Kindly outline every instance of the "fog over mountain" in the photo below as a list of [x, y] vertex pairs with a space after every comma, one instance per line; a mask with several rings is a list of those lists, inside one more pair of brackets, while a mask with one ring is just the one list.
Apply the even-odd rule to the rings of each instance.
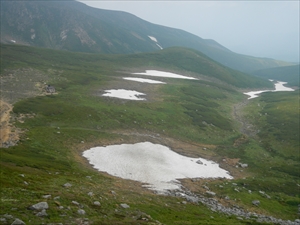
[[293, 62], [299, 62], [299, 10], [299, 1], [90, 1], [80, 0], [85, 4], [94, 7], [105, 9], [125, 11], [133, 14], [143, 19], [153, 23], [181, 29], [189, 32], [206, 39], [212, 39], [231, 50], [237, 53], [260, 57], [264, 57]]
[[[120, 11], [99, 9], [90, 7], [80, 2], [74, 1], [50, 1], [1, 1], [1, 43], [19, 44], [80, 52], [107, 53], [112, 54], [126, 54], [158, 51], [166, 48], [178, 46], [193, 49], [200, 51], [212, 59], [230, 68], [244, 72], [249, 72], [261, 69], [274, 67], [291, 65], [291, 63], [267, 58], [259, 58], [236, 53], [212, 39], [205, 39], [184, 30], [155, 24], [142, 19], [132, 14]], [[235, 42], [235, 35], [232, 35], [232, 42]]]

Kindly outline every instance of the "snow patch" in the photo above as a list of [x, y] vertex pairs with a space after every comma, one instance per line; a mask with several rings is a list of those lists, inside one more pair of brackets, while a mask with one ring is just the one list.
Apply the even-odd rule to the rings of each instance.
[[[248, 99], [252, 99], [260, 96], [258, 95], [265, 92], [270, 92], [287, 91], [294, 91], [294, 89], [287, 87], [283, 86], [288, 82], [277, 81], [274, 86], [275, 86], [275, 90], [267, 90], [257, 91], [253, 91], [245, 93], [243, 94], [250, 96]], [[271, 80], [269, 81], [274, 81], [272, 80]]]
[[152, 41], [157, 42], [158, 42], [156, 38], [152, 36], [148, 36]]
[[118, 90], [113, 89], [111, 90], [105, 90], [106, 93], [101, 96], [113, 97], [122, 99], [135, 100], [146, 100], [146, 99], [138, 97], [138, 96], [146, 94], [135, 91], [131, 90], [117, 89]]
[[158, 42], [156, 38], [152, 36], [148, 36], [151, 40], [155, 42], [157, 46], [161, 49], [163, 49], [162, 46], [158, 44]]
[[157, 46], [162, 50], [163, 49], [160, 45], [156, 43]]
[[[180, 189], [182, 184], [176, 179], [191, 178], [223, 178], [232, 179], [233, 177], [225, 170], [219, 167], [218, 163], [201, 158], [193, 158], [180, 155], [169, 148], [165, 146], [148, 142], [140, 142], [142, 143], [130, 144], [112, 145], [104, 147], [94, 147], [83, 152], [83, 156], [88, 159], [89, 163], [96, 169], [124, 179], [129, 179], [141, 182], [145, 184], [143, 186], [162, 194], [166, 193], [169, 190]], [[196, 163], [201, 160], [202, 164]]]
[[154, 70], [147, 70], [144, 72], [137, 73], [133, 73], [131, 74], [143, 75], [150, 76], [161, 77], [174, 78], [183, 79], [187, 79], [198, 80], [198, 79], [191, 77], [189, 77], [173, 73], [169, 72], [166, 72]]

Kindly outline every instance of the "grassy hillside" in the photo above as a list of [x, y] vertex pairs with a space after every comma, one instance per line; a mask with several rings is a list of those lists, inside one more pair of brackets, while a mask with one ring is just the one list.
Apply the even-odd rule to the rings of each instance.
[[[2, 45], [1, 50], [1, 96], [5, 101], [14, 103], [11, 121], [16, 133], [18, 128], [24, 130], [17, 145], [1, 149], [1, 193], [0, 216], [8, 214], [21, 219], [28, 224], [51, 223], [68, 223], [79, 224], [85, 222], [97, 224], [195, 224], [261, 224], [252, 218], [241, 220], [235, 216], [229, 216], [212, 211], [202, 204], [190, 202], [180, 197], [158, 196], [143, 188], [137, 182], [121, 179], [93, 170], [81, 156], [82, 151], [94, 146], [145, 141], [163, 144], [184, 155], [212, 159], [218, 162], [234, 176], [235, 180], [212, 180], [196, 181], [186, 180], [186, 185], [197, 194], [205, 196], [204, 184], [218, 194], [213, 198], [230, 206], [239, 207], [278, 218], [294, 220], [298, 217], [297, 213], [299, 201], [297, 185], [298, 179], [292, 172], [298, 166], [297, 159], [291, 157], [297, 147], [295, 143], [297, 132], [295, 129], [293, 138], [286, 140], [290, 143], [288, 152], [283, 153], [281, 149], [275, 146], [285, 137], [287, 129], [278, 134], [276, 118], [281, 116], [283, 123], [290, 124], [297, 112], [295, 107], [291, 108], [297, 98], [295, 93], [280, 97], [281, 104], [288, 104], [282, 110], [289, 109], [291, 116], [282, 116], [285, 111], [276, 112], [277, 101], [262, 97], [260, 105], [267, 105], [263, 109], [256, 107], [259, 99], [253, 101], [245, 113], [262, 129], [274, 129], [268, 137], [261, 132], [261, 141], [245, 137], [238, 132], [239, 125], [232, 119], [232, 106], [247, 97], [237, 91], [234, 83], [238, 87], [246, 87], [241, 78], [247, 75], [232, 71], [211, 61], [200, 53], [185, 49], [169, 49], [157, 53], [141, 54], [125, 56], [119, 55], [100, 55], [65, 52], [21, 46], [12, 46]], [[156, 78], [168, 83], [164, 85], [152, 85], [122, 80], [128, 71], [139, 72], [143, 69], [158, 69], [198, 77], [200, 80], [179, 80], [168, 78]], [[101, 97], [104, 90], [115, 88], [133, 89], [145, 93], [148, 100], [140, 102]], [[37, 217], [33, 211], [27, 209], [30, 205], [46, 200], [50, 206], [45, 217]], [[58, 94], [45, 95], [29, 94], [34, 91], [41, 93], [40, 85], [54, 85]], [[247, 81], [253, 88], [269, 84], [260, 79], [252, 78]], [[237, 157], [250, 168], [236, 168], [236, 164], [228, 164], [223, 161], [236, 161]], [[260, 207], [254, 207], [250, 202], [258, 198], [261, 202]], [[266, 113], [273, 117], [261, 117], [262, 123], [256, 118], [260, 113]], [[267, 199], [258, 192], [265, 191], [272, 199]], [[265, 143], [270, 143], [275, 150], [270, 152]], [[79, 215], [77, 209], [85, 209], [86, 215]], [[289, 160], [291, 167], [284, 167], [284, 160]], [[268, 165], [263, 159], [263, 154], [268, 154]], [[121, 207], [122, 202], [131, 206], [126, 209]], [[67, 182], [73, 185], [69, 188], [63, 187]], [[231, 197], [229, 201], [224, 202], [225, 196]], [[101, 206], [94, 205], [94, 201], [99, 201]], [[274, 170], [268, 171], [268, 166], [274, 167]], [[17, 95], [19, 90], [25, 93]], [[6, 219], [10, 225], [12, 219]], [[51, 195], [48, 199], [43, 195]], [[22, 79], [24, 75], [29, 79]], [[79, 205], [71, 202], [76, 201]]]
[[288, 66], [272, 68], [255, 71], [250, 74], [252, 74], [256, 76], [266, 78], [271, 79], [288, 82], [288, 85], [291, 86], [300, 86], [299, 80], [300, 74], [299, 69], [299, 65], [294, 65], [292, 66]]
[[211, 78], [215, 78], [222, 82], [226, 84], [232, 85], [236, 87], [245, 88], [273, 87], [272, 85], [268, 80], [264, 79], [257, 79], [257, 77], [251, 76], [247, 74], [228, 68], [217, 62], [208, 57], [202, 53], [193, 49], [189, 49], [174, 47], [172, 48], [165, 49], [159, 52], [152, 53], [148, 53], [124, 56], [120, 58], [122, 59], [117, 63], [122, 64], [122, 61], [126, 60], [126, 63], [132, 63], [133, 60], [136, 66], [161, 67], [166, 67], [172, 68], [176, 70], [188, 71], [196, 74], [195, 76], [208, 79]]

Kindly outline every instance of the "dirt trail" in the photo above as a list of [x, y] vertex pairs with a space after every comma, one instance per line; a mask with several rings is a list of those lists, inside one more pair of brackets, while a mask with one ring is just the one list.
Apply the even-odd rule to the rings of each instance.
[[245, 117], [242, 112], [244, 108], [249, 102], [249, 100], [247, 99], [234, 105], [233, 110], [233, 119], [237, 121], [241, 124], [240, 131], [243, 134], [249, 137], [253, 137], [257, 134], [257, 130], [255, 128]]
[[10, 118], [10, 113], [12, 110], [12, 105], [2, 100], [0, 100], [0, 116], [1, 114], [0, 121], [0, 147], [8, 147], [12, 145], [18, 141], [19, 139], [19, 132], [17, 129], [13, 128], [10, 122], [11, 116]]

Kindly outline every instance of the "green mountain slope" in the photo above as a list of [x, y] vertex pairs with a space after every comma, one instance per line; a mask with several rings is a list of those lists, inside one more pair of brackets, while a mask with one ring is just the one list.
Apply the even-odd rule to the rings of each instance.
[[[43, 1], [1, 1], [1, 42], [6, 43], [15, 42], [21, 44], [74, 51], [87, 52], [110, 53], [127, 53], [150, 52], [174, 46], [180, 46], [194, 49], [202, 52], [211, 58], [229, 67], [237, 70], [246, 72], [266, 68], [290, 65], [290, 63], [270, 59], [258, 58], [237, 54], [227, 49], [213, 40], [206, 40], [184, 31], [153, 24], [143, 20], [129, 13], [91, 8], [81, 3], [74, 1]], [[153, 41], [150, 37], [156, 38], [157, 42]]]
[[[130, 65], [131, 71], [134, 67], [136, 72], [139, 69], [139, 72], [144, 69], [159, 68], [164, 68], [166, 69], [194, 73], [194, 76], [200, 79], [206, 79], [210, 80], [213, 79], [224, 85], [229, 85], [233, 87], [244, 88], [249, 88], [272, 87], [272, 83], [265, 79], [249, 75], [226, 67], [219, 63], [212, 60], [201, 52], [190, 49], [175, 47], [152, 53], [144, 53], [124, 55], [106, 55], [78, 54], [79, 60], [94, 66], [92, 62], [93, 62], [98, 58], [102, 60], [109, 59], [114, 59], [114, 62], [120, 67], [124, 67], [125, 71]], [[5, 55], [5, 53], [12, 54], [11, 52], [15, 52], [15, 54], [22, 49], [22, 51], [32, 51], [30, 48], [10, 45], [4, 45], [2, 49], [10, 49], [7, 51], [3, 51], [3, 65], [10, 65], [15, 66], [15, 62]], [[42, 54], [43, 60], [49, 60], [49, 62], [53, 61], [53, 58], [58, 58], [62, 59], [69, 57], [67, 51], [66, 53], [53, 51], [49, 51], [52, 54]], [[22, 64], [33, 61], [31, 59], [24, 57]], [[47, 50], [38, 49], [38, 51], [47, 51]], [[77, 58], [76, 53], [72, 58]]]
[[[109, 55], [71, 52], [16, 45], [1, 45], [1, 100], [13, 105], [12, 111], [2, 111], [6, 108], [1, 106], [1, 116], [11, 115], [10, 125], [12, 136], [18, 134], [21, 139], [1, 143], [0, 171], [1, 195], [0, 213], [1, 221], [11, 225], [16, 217], [28, 224], [88, 224], [187, 224], [261, 224], [269, 215], [286, 220], [294, 220], [298, 218], [298, 206], [300, 202], [298, 193], [299, 175], [295, 172], [299, 166], [299, 157], [294, 156], [300, 146], [297, 141], [298, 129], [294, 129], [300, 123], [294, 118], [298, 113], [299, 92], [287, 93], [266, 93], [265, 98], [251, 100], [245, 116], [262, 131], [254, 138], [242, 135], [239, 130], [240, 126], [232, 115], [236, 104], [246, 100], [246, 96], [239, 92], [237, 87], [244, 87], [247, 75], [227, 68], [211, 60], [206, 56], [194, 50], [182, 48], [172, 48], [157, 52], [125, 55]], [[144, 188], [138, 182], [122, 179], [94, 170], [82, 156], [83, 151], [92, 147], [116, 144], [144, 142], [146, 141], [165, 145], [184, 156], [201, 157], [215, 161], [234, 176], [235, 180], [215, 179], [211, 180], [193, 179], [184, 179], [183, 183], [187, 190], [164, 196], [155, 194]], [[200, 80], [188, 80], [156, 77], [167, 84], [146, 84], [123, 80], [125, 76], [134, 76], [129, 72], [141, 72], [146, 69], [154, 69], [179, 73], [183, 75], [196, 77]], [[102, 96], [105, 90], [121, 88], [145, 93], [146, 101], [133, 101]], [[242, 209], [258, 214], [248, 217], [218, 213], [219, 204], [225, 204], [228, 213]], [[270, 84], [259, 78], [255, 77], [247, 80], [249, 86], [257, 87]], [[30, 209], [30, 205], [47, 201], [49, 208], [44, 212]], [[44, 89], [49, 83], [56, 88], [56, 94], [46, 94]], [[197, 199], [205, 199], [216, 207], [212, 209]], [[260, 200], [260, 206], [253, 206], [253, 200]], [[213, 200], [207, 189], [216, 193]], [[241, 168], [239, 163], [247, 163], [249, 167]], [[289, 126], [293, 127], [293, 132], [289, 135]], [[130, 208], [121, 207], [125, 202]], [[260, 213], [268, 216], [257, 218]], [[275, 102], [272, 94], [276, 94], [275, 99], [281, 100]]]
[[299, 69], [299, 65], [296, 65], [292, 66], [288, 66], [272, 68], [255, 71], [250, 74], [252, 74], [256, 76], [265, 78], [288, 82], [288, 85], [291, 86], [300, 86], [299, 80], [300, 74]]
[[129, 64], [132, 63], [139, 67], [163, 67], [173, 68], [175, 70], [189, 71], [195, 73], [195, 76], [200, 78], [214, 78], [228, 85], [232, 85], [236, 87], [243, 88], [273, 87], [272, 85], [268, 80], [264, 79], [258, 79], [254, 76], [250, 76], [247, 74], [228, 68], [217, 62], [212, 60], [201, 52], [191, 49], [173, 47], [158, 52], [152, 53], [147, 53], [131, 55], [122, 56], [118, 64], [122, 64], [122, 60]]

